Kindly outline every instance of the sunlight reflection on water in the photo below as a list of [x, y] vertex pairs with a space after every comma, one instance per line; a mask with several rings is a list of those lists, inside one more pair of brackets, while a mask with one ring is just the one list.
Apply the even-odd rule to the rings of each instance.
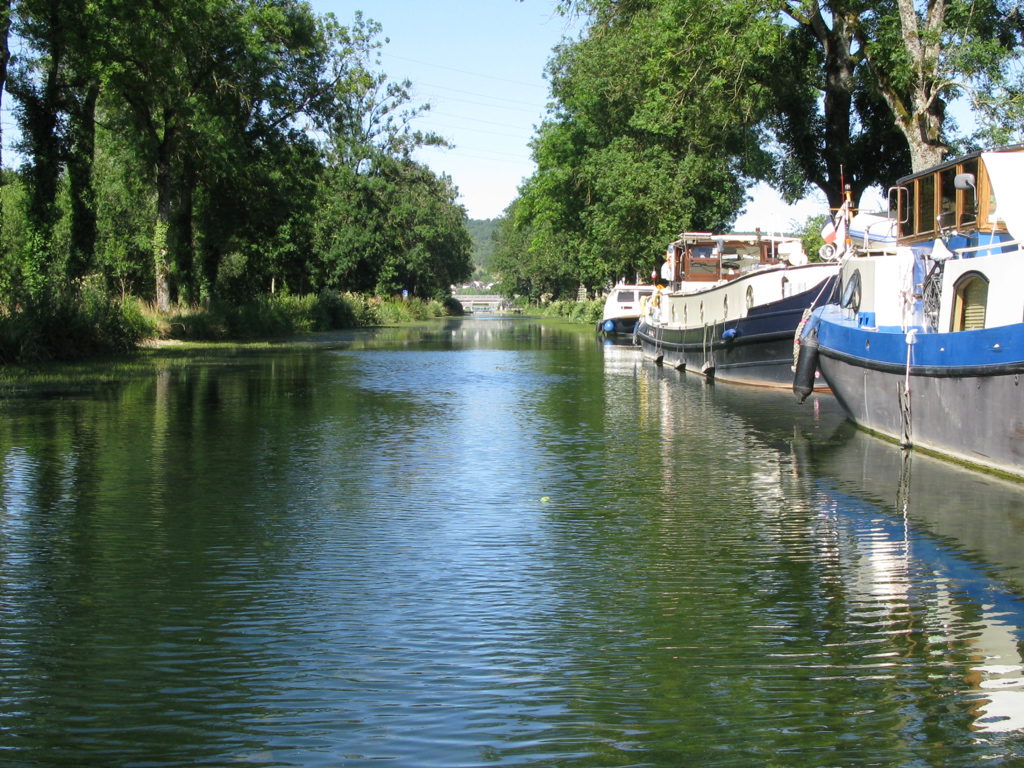
[[828, 400], [798, 407], [788, 394], [717, 386], [642, 362], [633, 348], [602, 346], [590, 335], [519, 319], [450, 323], [419, 336], [405, 330], [317, 349], [188, 362], [126, 377], [117, 390], [6, 402], [0, 436], [0, 597], [5, 633], [0, 644], [0, 745], [13, 765], [149, 764], [395, 765], [732, 766], [974, 765], [1024, 759], [1020, 545], [1024, 536], [1020, 490], [919, 456], [906, 463], [896, 447], [852, 431]]

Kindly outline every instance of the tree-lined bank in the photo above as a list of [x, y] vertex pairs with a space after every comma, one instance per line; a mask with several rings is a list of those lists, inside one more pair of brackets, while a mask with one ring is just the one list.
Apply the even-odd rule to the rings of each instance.
[[[466, 217], [452, 182], [411, 159], [416, 147], [444, 142], [413, 127], [420, 108], [410, 103], [409, 83], [392, 82], [377, 68], [382, 29], [359, 15], [347, 26], [299, 1], [182, 0], [143, 7], [120, 0], [19, 0], [3, 8], [5, 51], [18, 50], [0, 70], [18, 122], [21, 168], [4, 172], [0, 195], [0, 360], [119, 348], [177, 315], [202, 316], [181, 308], [205, 308], [212, 324], [242, 315], [273, 317], [304, 295], [314, 317], [359, 316], [347, 309], [346, 294], [393, 296], [405, 292], [427, 306], [472, 273]], [[154, 307], [159, 316], [148, 321], [144, 307]]]
[[[493, 265], [506, 292], [532, 296], [574, 297], [581, 285], [594, 292], [621, 278], [647, 277], [678, 231], [727, 231], [747, 203], [745, 190], [757, 181], [768, 182], [786, 202], [795, 202], [816, 187], [834, 208], [841, 206], [847, 186], [856, 203], [867, 188], [888, 186], [908, 172], [930, 166], [951, 153], [1021, 140], [1024, 85], [1021, 63], [1024, 16], [1015, 0], [786, 0], [565, 0], [560, 6], [586, 20], [585, 33], [559, 47], [549, 66], [554, 109], [533, 140], [537, 171], [524, 184], [503, 221]], [[960, 101], [978, 126], [956, 126], [948, 107]], [[763, 231], [789, 231], [790, 221], [764, 221]]]

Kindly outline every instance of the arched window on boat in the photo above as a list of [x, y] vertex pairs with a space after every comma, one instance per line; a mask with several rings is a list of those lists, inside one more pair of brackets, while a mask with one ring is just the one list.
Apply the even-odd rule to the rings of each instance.
[[989, 281], [979, 272], [968, 272], [959, 278], [955, 285], [955, 301], [953, 309], [952, 331], [958, 331], [983, 329], [985, 325]]

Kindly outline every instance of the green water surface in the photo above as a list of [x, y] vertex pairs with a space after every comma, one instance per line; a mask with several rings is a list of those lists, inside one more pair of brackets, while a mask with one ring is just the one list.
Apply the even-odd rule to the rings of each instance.
[[791, 393], [728, 387], [642, 362], [634, 348], [602, 344], [589, 329], [497, 316], [310, 339], [306, 344], [149, 354], [133, 362], [62, 369], [8, 383], [0, 402], [0, 766], [694, 766], [699, 768], [1024, 765], [1024, 682], [1022, 678], [1024, 499], [1021, 487], [921, 456], [905, 458], [898, 448], [852, 429], [827, 395], [798, 407]]

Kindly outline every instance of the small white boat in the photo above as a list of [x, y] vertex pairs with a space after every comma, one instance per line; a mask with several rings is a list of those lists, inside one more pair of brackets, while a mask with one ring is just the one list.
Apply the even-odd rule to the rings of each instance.
[[602, 318], [597, 327], [597, 332], [612, 335], [632, 336], [639, 317], [641, 304], [644, 298], [648, 299], [654, 294], [655, 286], [648, 284], [631, 284], [617, 283], [606, 297]]

